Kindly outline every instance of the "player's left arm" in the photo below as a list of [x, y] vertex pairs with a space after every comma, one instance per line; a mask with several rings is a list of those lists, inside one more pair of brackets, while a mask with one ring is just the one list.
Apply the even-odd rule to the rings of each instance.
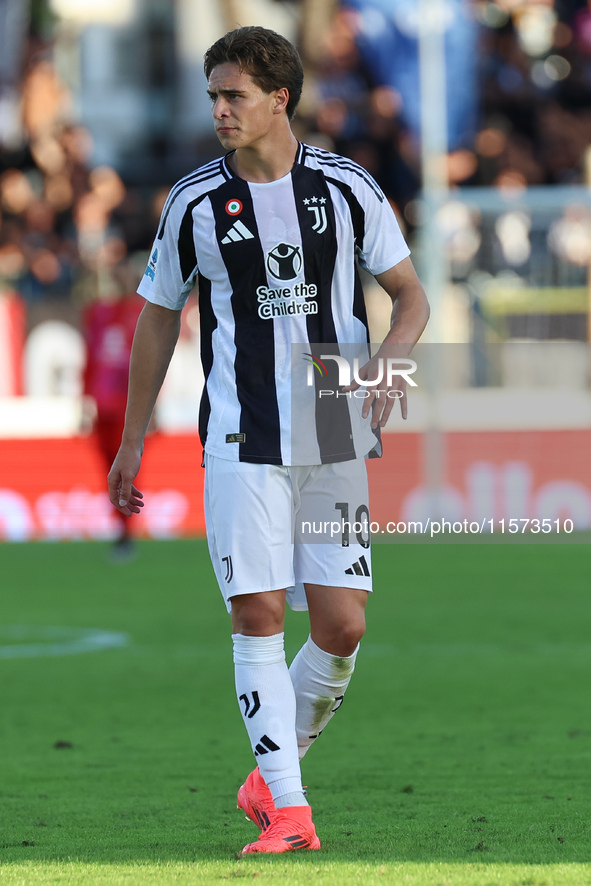
[[[411, 260], [407, 257], [391, 268], [379, 274], [375, 278], [392, 300], [393, 305], [390, 329], [376, 355], [359, 370], [359, 378], [375, 378], [379, 359], [395, 358], [402, 359], [407, 358], [424, 330], [429, 317], [430, 309], [425, 292], [418, 278]], [[388, 391], [402, 391], [400, 401], [402, 417], [407, 418], [406, 383], [404, 376], [394, 376], [389, 381], [385, 377], [378, 387], [368, 387], [370, 395], [364, 402], [362, 414], [366, 417], [372, 412], [372, 428], [384, 427], [392, 409], [395, 399], [388, 396]], [[354, 381], [345, 390], [353, 390], [361, 386]]]

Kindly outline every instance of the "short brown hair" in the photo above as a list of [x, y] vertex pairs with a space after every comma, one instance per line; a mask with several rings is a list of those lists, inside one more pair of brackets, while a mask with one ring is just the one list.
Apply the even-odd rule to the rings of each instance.
[[267, 94], [284, 87], [289, 90], [289, 100], [286, 108], [288, 119], [292, 119], [301, 95], [303, 80], [303, 72], [301, 60], [296, 49], [287, 39], [273, 31], [259, 26], [248, 26], [231, 31], [214, 43], [206, 52], [204, 58], [204, 71], [208, 79], [213, 69], [219, 65], [230, 62], [238, 64], [241, 70], [250, 75], [255, 83]]

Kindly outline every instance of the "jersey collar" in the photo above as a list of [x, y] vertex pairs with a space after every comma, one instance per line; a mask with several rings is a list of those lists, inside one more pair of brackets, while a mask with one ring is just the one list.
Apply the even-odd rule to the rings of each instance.
[[[228, 179], [233, 178], [238, 179], [240, 178], [231, 168], [228, 162], [229, 158], [235, 153], [235, 149], [227, 153], [222, 159], [222, 167], [224, 173]], [[299, 163], [300, 165], [303, 161], [305, 145], [298, 141], [298, 147], [294, 161], [293, 170]]]

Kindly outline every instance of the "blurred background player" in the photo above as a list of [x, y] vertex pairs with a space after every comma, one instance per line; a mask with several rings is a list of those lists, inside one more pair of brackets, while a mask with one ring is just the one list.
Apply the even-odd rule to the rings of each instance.
[[[108, 469], [112, 465], [119, 448], [125, 421], [131, 348], [137, 321], [144, 302], [136, 293], [127, 291], [125, 284], [126, 271], [122, 269], [116, 277], [120, 290], [101, 295], [83, 311], [82, 328], [87, 348], [87, 357], [84, 375], [85, 420], [92, 424], [96, 443]], [[133, 545], [128, 516], [116, 510], [116, 518], [119, 526], [118, 535], [114, 543], [112, 554], [115, 559], [126, 559], [133, 554]]]

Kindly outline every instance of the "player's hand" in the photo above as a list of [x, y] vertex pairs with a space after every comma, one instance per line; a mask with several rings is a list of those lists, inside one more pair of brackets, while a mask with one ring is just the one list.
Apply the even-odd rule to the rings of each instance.
[[[406, 420], [407, 414], [406, 380], [403, 376], [393, 375], [388, 383], [385, 376], [377, 385], [370, 385], [365, 388], [368, 395], [363, 401], [362, 417], [367, 418], [371, 412], [371, 426], [374, 430], [379, 427], [383, 428], [387, 422], [395, 402], [399, 400], [402, 418]], [[377, 379], [383, 365], [379, 362], [381, 354], [378, 353], [359, 369], [357, 374], [360, 379]], [[343, 392], [358, 390], [362, 385], [357, 381], [353, 379], [349, 385], [342, 388]]]
[[108, 476], [109, 497], [112, 504], [123, 514], [127, 516], [140, 513], [140, 509], [144, 506], [142, 493], [132, 484], [139, 471], [141, 460], [141, 452], [132, 448], [122, 445], [119, 450]]

